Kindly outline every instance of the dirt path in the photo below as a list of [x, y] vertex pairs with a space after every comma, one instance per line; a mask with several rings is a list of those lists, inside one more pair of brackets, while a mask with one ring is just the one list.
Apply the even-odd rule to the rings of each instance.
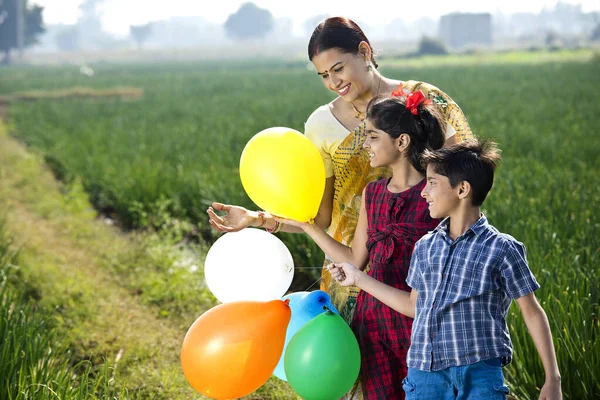
[[[6, 128], [0, 124], [0, 210], [6, 217], [8, 230], [20, 248], [19, 271], [41, 305], [53, 308], [66, 339], [75, 350], [75, 359], [89, 359], [100, 363], [104, 357], [116, 368], [118, 381], [125, 383], [132, 398], [178, 399], [201, 398], [187, 384], [180, 369], [179, 350], [185, 331], [168, 326], [153, 307], [140, 304], [139, 299], [120, 284], [118, 276], [106, 268], [108, 255], [117, 257], [119, 253], [131, 251], [132, 242], [118, 230], [99, 221], [82, 194], [61, 194], [61, 187], [37, 157], [27, 152], [22, 145], [6, 134]], [[0, 103], [0, 117], [5, 115], [5, 107]]]

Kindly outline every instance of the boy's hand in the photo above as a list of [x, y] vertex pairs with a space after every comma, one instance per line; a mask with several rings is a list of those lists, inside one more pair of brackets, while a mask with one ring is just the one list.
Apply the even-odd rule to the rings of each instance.
[[556, 379], [550, 380], [547, 379], [545, 383], [540, 392], [539, 400], [562, 400], [562, 396], [560, 379]]
[[360, 275], [364, 273], [353, 265], [349, 263], [343, 263], [332, 263], [327, 267], [331, 275], [335, 279], [339, 282], [341, 286], [354, 286], [358, 285]]

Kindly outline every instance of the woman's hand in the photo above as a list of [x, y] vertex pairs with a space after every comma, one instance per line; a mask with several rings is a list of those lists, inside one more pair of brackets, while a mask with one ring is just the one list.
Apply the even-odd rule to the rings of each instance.
[[[242, 207], [231, 205], [227, 205], [215, 202], [213, 202], [211, 207], [207, 208], [207, 213], [209, 216], [209, 223], [217, 230], [223, 232], [236, 232], [248, 227], [256, 220], [254, 213]], [[216, 214], [214, 210], [226, 212], [225, 215], [220, 216]]]
[[359, 279], [364, 272], [360, 271], [357, 267], [349, 263], [343, 262], [345, 263], [334, 263], [330, 264], [327, 268], [333, 278], [337, 280], [341, 286], [358, 286]]

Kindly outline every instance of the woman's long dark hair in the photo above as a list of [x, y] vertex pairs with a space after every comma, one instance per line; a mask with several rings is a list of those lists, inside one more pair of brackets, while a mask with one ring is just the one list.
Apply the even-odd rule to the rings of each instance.
[[[363, 41], [371, 47], [370, 42], [360, 27], [353, 21], [347, 18], [341, 17], [332, 17], [323, 21], [317, 26], [313, 32], [308, 45], [308, 52], [309, 60], [312, 61], [314, 56], [324, 51], [331, 49], [337, 49], [344, 53], [358, 54], [358, 46]], [[373, 51], [371, 51], [371, 61], [377, 69], [378, 65], [375, 61]]]

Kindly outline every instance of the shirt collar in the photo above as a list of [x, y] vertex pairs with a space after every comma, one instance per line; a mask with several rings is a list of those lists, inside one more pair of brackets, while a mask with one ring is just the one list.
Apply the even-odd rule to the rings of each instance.
[[[488, 228], [488, 223], [487, 219], [483, 213], [481, 213], [479, 218], [462, 236], [463, 236], [471, 230], [477, 237]], [[442, 234], [444, 237], [448, 236], [448, 232], [450, 221], [450, 217], [446, 217], [446, 218], [442, 220], [434, 230], [433, 232]]]
[[489, 225], [487, 219], [483, 213], [480, 213], [480, 217], [477, 222], [472, 225], [469, 229], [477, 236], [478, 236], [485, 231], [486, 231]]
[[448, 229], [449, 227], [450, 217], [447, 217], [443, 219], [433, 231], [435, 233], [440, 233], [444, 235], [447, 235]]

